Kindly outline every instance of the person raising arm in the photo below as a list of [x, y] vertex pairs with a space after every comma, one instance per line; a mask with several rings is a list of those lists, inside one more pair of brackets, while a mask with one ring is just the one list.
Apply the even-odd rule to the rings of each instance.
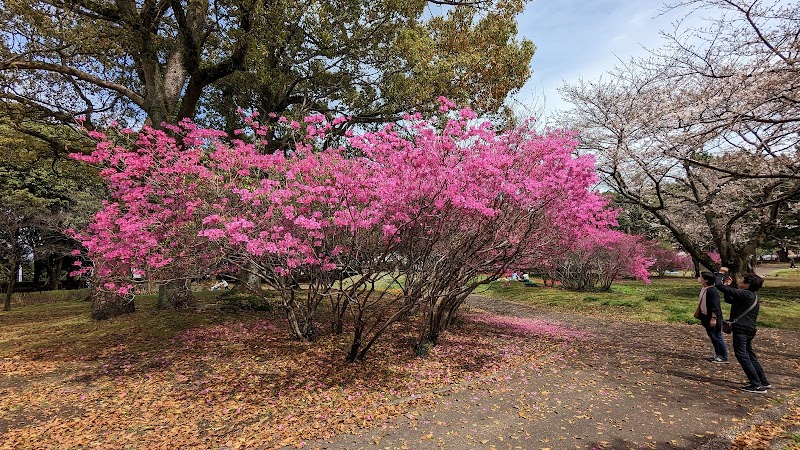
[[763, 279], [755, 273], [745, 273], [739, 281], [738, 289], [725, 284], [717, 278], [716, 288], [724, 294], [725, 301], [731, 304], [731, 319], [741, 317], [732, 325], [732, 342], [735, 355], [748, 379], [747, 384], [739, 389], [746, 392], [757, 393], [766, 393], [771, 386], [767, 379], [752, 347], [752, 343], [755, 337], [757, 329], [757, 319], [760, 307], [758, 297], [755, 293], [763, 286]]

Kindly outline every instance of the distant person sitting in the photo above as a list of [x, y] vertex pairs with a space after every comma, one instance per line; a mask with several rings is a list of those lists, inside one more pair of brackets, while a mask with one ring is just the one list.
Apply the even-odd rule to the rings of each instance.
[[211, 290], [229, 289], [228, 286], [229, 286], [226, 280], [223, 279], [218, 282], [211, 287]]

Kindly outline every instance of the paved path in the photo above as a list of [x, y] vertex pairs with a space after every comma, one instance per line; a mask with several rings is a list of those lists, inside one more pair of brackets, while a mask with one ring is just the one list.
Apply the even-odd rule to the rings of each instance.
[[534, 317], [591, 332], [591, 338], [548, 357], [529, 367], [521, 367], [499, 376], [456, 389], [403, 417], [355, 435], [337, 436], [327, 441], [310, 442], [305, 448], [324, 449], [445, 449], [460, 450], [483, 449], [695, 449], [746, 420], [750, 413], [775, 404], [775, 400], [800, 388], [800, 333], [793, 331], [760, 329], [754, 346], [774, 388], [766, 395], [742, 393], [735, 388], [745, 379], [738, 363], [712, 364], [703, 360], [712, 349], [702, 327], [677, 324], [660, 325], [609, 319], [597, 319], [546, 311], [532, 307], [473, 296], [467, 305], [499, 314]]
[[[775, 272], [779, 270], [789, 269], [789, 263], [762, 263], [755, 266], [754, 272], [763, 277], [764, 276], [771, 276]], [[800, 272], [800, 265], [793, 270]]]

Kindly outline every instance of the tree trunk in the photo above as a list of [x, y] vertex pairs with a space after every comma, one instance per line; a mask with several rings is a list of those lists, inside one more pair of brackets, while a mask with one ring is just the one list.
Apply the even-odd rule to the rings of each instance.
[[234, 289], [238, 291], [256, 293], [260, 292], [262, 283], [262, 278], [257, 273], [258, 269], [255, 263], [249, 261], [247, 270], [241, 270], [237, 277], [237, 282]]
[[428, 322], [427, 336], [419, 343], [426, 342], [432, 345], [437, 345], [441, 332], [449, 328], [458, 309], [463, 303], [467, 295], [459, 295], [451, 297], [446, 297], [434, 303], [432, 308], [428, 317]]
[[48, 290], [57, 290], [57, 280], [55, 279], [55, 275], [52, 258], [48, 258], [45, 262], [45, 268], [47, 279], [47, 286]]
[[348, 352], [347, 361], [352, 363], [356, 361], [358, 357], [362, 344], [362, 337], [365, 324], [361, 319], [361, 317], [359, 317], [356, 322], [352, 341], [350, 351]]
[[183, 309], [196, 306], [196, 301], [191, 291], [191, 280], [187, 279], [173, 280], [159, 286], [158, 300], [157, 307], [160, 309]]
[[289, 289], [282, 294], [284, 306], [286, 311], [290, 334], [295, 338], [304, 341], [308, 341], [312, 340], [313, 334], [313, 327], [312, 318], [307, 315], [296, 300], [294, 289]]
[[44, 270], [46, 265], [44, 261], [40, 259], [36, 259], [34, 262], [33, 285], [33, 289], [38, 292], [42, 291], [41, 280], [41, 275]]
[[443, 318], [442, 316], [445, 309], [441, 300], [437, 301], [433, 301], [430, 305], [430, 309], [426, 315], [426, 324], [421, 335], [418, 343], [418, 347], [426, 343], [435, 346], [438, 341], [439, 334], [441, 330], [441, 322]]
[[5, 294], [3, 310], [6, 311], [11, 311], [11, 299], [14, 289], [16, 283], [16, 279], [19, 268], [19, 264], [16, 260], [16, 258], [12, 259], [13, 264], [8, 265], [13, 268], [9, 274], [8, 279], [8, 283], [7, 288]]
[[11, 311], [11, 299], [16, 280], [16, 279], [13, 275], [9, 277], [8, 285], [5, 294], [3, 311]]
[[[51, 289], [55, 290], [59, 289], [60, 285], [60, 281], [65, 258], [63, 255], [57, 258], [50, 264], [52, 273], [52, 278], [50, 281]], [[67, 261], [70, 264], [76, 260], [73, 258], [68, 258]], [[70, 274], [67, 274], [68, 279]]]
[[134, 297], [126, 298], [115, 293], [103, 291], [95, 291], [92, 295], [92, 310], [91, 315], [94, 320], [103, 320], [135, 312]]
[[347, 310], [348, 305], [342, 295], [339, 295], [331, 298], [331, 302], [333, 314], [332, 330], [334, 334], [341, 335], [343, 332], [344, 317]]

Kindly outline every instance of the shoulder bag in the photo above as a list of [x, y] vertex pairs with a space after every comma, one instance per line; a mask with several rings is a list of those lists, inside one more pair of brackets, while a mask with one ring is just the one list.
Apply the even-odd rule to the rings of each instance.
[[734, 323], [735, 323], [747, 314], [758, 304], [759, 300], [757, 294], [755, 300], [746, 311], [741, 314], [735, 319], [731, 321], [723, 321], [721, 325], [722, 332], [729, 334], [732, 332], [732, 327]]

